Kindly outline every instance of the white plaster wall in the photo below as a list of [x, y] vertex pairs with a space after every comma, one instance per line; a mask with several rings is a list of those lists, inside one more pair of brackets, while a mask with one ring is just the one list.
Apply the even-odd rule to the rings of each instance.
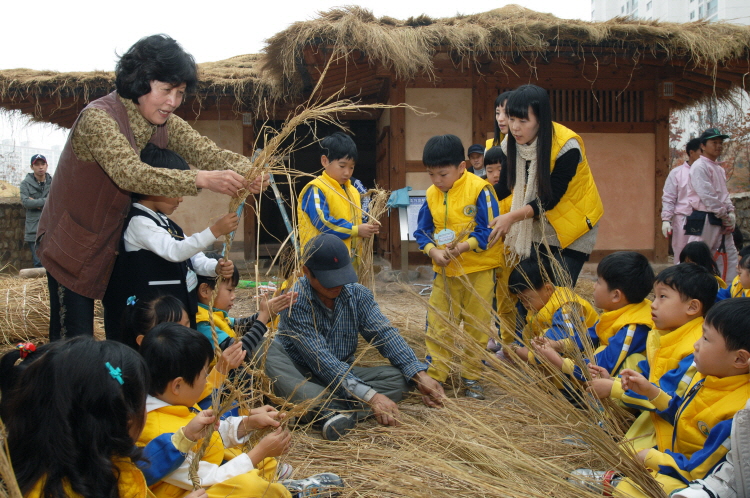
[[[228, 196], [212, 192], [204, 189], [196, 196], [186, 196], [180, 206], [171, 217], [177, 224], [181, 226], [187, 235], [202, 231], [213, 223], [220, 217], [228, 212], [230, 200]], [[210, 121], [194, 121], [190, 123], [198, 132], [216, 142], [218, 146], [241, 154], [243, 150], [243, 133], [241, 121]], [[244, 230], [239, 229], [234, 237], [236, 242], [244, 241]], [[243, 226], [241, 221], [240, 228]]]
[[465, 149], [471, 145], [472, 117], [472, 88], [455, 89], [417, 88], [410, 89], [406, 88], [406, 103], [426, 112], [434, 113], [434, 115], [417, 115], [413, 112], [407, 110], [405, 124], [406, 160], [421, 160], [424, 145], [428, 139], [435, 135], [452, 134], [456, 135], [461, 139]]

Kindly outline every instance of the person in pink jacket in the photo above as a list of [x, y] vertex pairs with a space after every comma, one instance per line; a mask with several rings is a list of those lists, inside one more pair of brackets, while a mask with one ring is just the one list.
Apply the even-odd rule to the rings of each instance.
[[679, 263], [678, 257], [688, 240], [684, 227], [686, 217], [691, 214], [692, 210], [689, 203], [689, 197], [690, 167], [701, 155], [701, 142], [699, 138], [693, 138], [686, 143], [687, 161], [671, 170], [667, 178], [663, 189], [661, 218], [662, 222], [662, 232], [665, 238], [672, 236], [671, 246], [673, 251], [675, 264]]
[[689, 201], [692, 212], [688, 217], [686, 223], [686, 231], [689, 235], [688, 242], [704, 241], [715, 255], [723, 243], [727, 259], [718, 258], [717, 263], [725, 281], [732, 281], [737, 273], [738, 254], [731, 233], [734, 229], [736, 221], [735, 209], [730, 199], [726, 184], [726, 172], [717, 161], [723, 150], [723, 142], [730, 136], [722, 134], [715, 127], [704, 131], [700, 138], [703, 151], [701, 157], [690, 168]]

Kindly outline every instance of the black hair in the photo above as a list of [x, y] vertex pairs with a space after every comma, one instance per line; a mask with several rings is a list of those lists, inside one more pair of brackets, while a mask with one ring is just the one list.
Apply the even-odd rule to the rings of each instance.
[[750, 328], [750, 297], [737, 297], [739, 298], [726, 299], [716, 304], [705, 317], [705, 321], [706, 325], [711, 326], [721, 334], [725, 340], [727, 351], [736, 351], [742, 349], [750, 352], [750, 334], [747, 333]]
[[139, 299], [132, 305], [127, 305], [124, 320], [126, 330], [131, 330], [130, 337], [134, 338], [140, 335], [145, 336], [152, 328], [161, 323], [166, 322], [179, 322], [182, 318], [183, 313], [187, 313], [187, 310], [183, 302], [175, 296], [167, 294], [160, 294], [153, 297], [144, 299]]
[[[219, 277], [213, 277], [198, 275], [197, 277], [198, 285], [207, 284], [211, 290], [215, 289]], [[240, 274], [238, 269], [235, 264], [231, 281], [233, 287], [237, 287], [239, 283], [240, 279]], [[204, 252], [206, 257], [214, 259], [218, 261], [222, 256], [215, 252]]]
[[151, 376], [149, 394], [156, 396], [163, 393], [171, 381], [180, 377], [191, 387], [195, 380], [214, 356], [212, 344], [202, 333], [174, 322], [165, 322], [156, 326], [145, 335], [140, 350]]
[[710, 250], [707, 244], [702, 241], [693, 241], [685, 245], [679, 255], [679, 263], [685, 263], [687, 262], [696, 264], [705, 268], [715, 276], [720, 276], [721, 274], [717, 264], [713, 258]]
[[703, 317], [714, 304], [718, 290], [718, 283], [714, 276], [705, 268], [696, 264], [677, 264], [669, 267], [658, 274], [655, 280], [655, 284], [663, 284], [673, 289], [679, 293], [684, 301], [696, 299], [702, 304], [702, 313]]
[[501, 164], [501, 159], [503, 155], [501, 147], [495, 146], [487, 150], [484, 156], [484, 166], [495, 164]]
[[145, 421], [145, 409], [148, 380], [148, 371], [142, 358], [130, 347], [115, 341], [98, 341], [86, 336], [55, 342], [40, 358], [23, 371], [12, 394], [9, 407], [10, 416], [5, 420], [8, 430], [8, 444], [15, 474], [22, 493], [26, 496], [40, 479], [44, 479], [41, 497], [64, 497], [69, 495], [65, 488], [69, 485], [75, 496], [119, 497], [117, 459], [128, 458], [137, 462], [142, 455], [129, 433], [130, 427], [141, 428]]
[[153, 167], [186, 171], [190, 169], [186, 160], [179, 154], [169, 149], [159, 147], [152, 143], [148, 143], [142, 151], [140, 155], [141, 161]]
[[[739, 266], [740, 268], [749, 269], [750, 269], [750, 246], [746, 247], [748, 248], [743, 248], [743, 251], [740, 251], [740, 255]], [[749, 250], [747, 251], [743, 254], [741, 253], [747, 249]]]
[[[552, 116], [549, 96], [546, 90], [536, 85], [529, 84], [521, 86], [514, 90], [508, 99], [505, 110], [507, 116], [523, 119], [528, 119], [531, 112], [538, 121], [539, 127], [536, 139], [537, 159], [537, 188], [539, 199], [544, 203], [552, 197], [551, 180], [551, 151], [554, 132], [552, 121]], [[516, 142], [513, 135], [509, 133], [507, 147], [507, 175], [508, 187], [512, 193], [515, 186], [516, 178]]]
[[[513, 91], [506, 91], [499, 94], [495, 101], [495, 105], [493, 109], [496, 113], [497, 108], [505, 105], [512, 92]], [[495, 132], [492, 144], [494, 146], [499, 146], [501, 142], [501, 132], [496, 117], [494, 121]], [[487, 163], [490, 164], [495, 164], [493, 163]]]
[[335, 161], [341, 159], [350, 159], [356, 163], [358, 159], [358, 152], [356, 144], [351, 137], [342, 132], [336, 132], [323, 139], [320, 143], [322, 150], [322, 154], [325, 155], [328, 161]]
[[129, 99], [137, 104], [138, 98], [149, 93], [151, 89], [150, 83], [155, 80], [176, 86], [186, 83], [186, 92], [193, 92], [197, 87], [198, 82], [197, 67], [193, 56], [185, 52], [181, 46], [172, 38], [163, 34], [158, 34], [142, 38], [127, 50], [120, 58], [116, 65], [115, 72], [115, 83], [117, 92], [122, 98]]
[[610, 291], [620, 290], [630, 304], [641, 303], [652, 291], [655, 278], [655, 274], [647, 258], [641, 254], [633, 251], [618, 251], [604, 257], [597, 266], [597, 276], [603, 279]]
[[8, 415], [6, 408], [10, 400], [12, 390], [17, 384], [18, 379], [25, 369], [29, 367], [33, 362], [39, 359], [42, 355], [53, 343], [47, 343], [47, 344], [36, 346], [34, 351], [27, 351], [23, 352], [18, 348], [9, 351], [0, 358], [0, 419], [6, 420]]
[[432, 136], [426, 143], [424, 147], [422, 161], [426, 168], [453, 166], [457, 167], [465, 160], [464, 149], [463, 145], [459, 137], [451, 134]]
[[517, 294], [526, 290], [538, 290], [548, 283], [554, 285], [554, 280], [552, 266], [549, 260], [549, 257], [543, 254], [539, 254], [538, 257], [533, 256], [523, 260], [513, 269], [509, 277], [508, 284], [508, 288], [511, 293]]
[[686, 148], [685, 150], [688, 156], [691, 151], [700, 151], [701, 147], [701, 142], [700, 138], [693, 138], [686, 143]]

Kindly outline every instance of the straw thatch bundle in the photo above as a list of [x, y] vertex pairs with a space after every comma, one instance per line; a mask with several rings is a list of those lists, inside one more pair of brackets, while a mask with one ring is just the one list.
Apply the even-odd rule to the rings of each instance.
[[21, 279], [2, 274], [0, 278], [0, 345], [11, 345], [21, 341], [35, 341], [48, 335], [49, 325], [49, 294], [46, 278], [32, 279]]
[[603, 22], [561, 19], [551, 14], [539, 13], [517, 5], [510, 5], [484, 13], [435, 19], [425, 15], [403, 21], [387, 17], [376, 18], [369, 10], [356, 6], [333, 9], [313, 20], [295, 23], [269, 39], [262, 68], [275, 79], [284, 83], [292, 93], [301, 91], [304, 81], [299, 69], [305, 47], [318, 46], [339, 51], [358, 51], [365, 54], [371, 63], [377, 63], [394, 72], [399, 79], [410, 79], [422, 74], [432, 76], [434, 71], [434, 55], [439, 51], [448, 52], [455, 61], [465, 58], [473, 64], [489, 60], [506, 61], [509, 65], [523, 60], [532, 65], [563, 53], [575, 58], [598, 53], [623, 56], [636, 63], [646, 57], [656, 57], [668, 60], [682, 58], [687, 60], [688, 65], [713, 71], [728, 60], [738, 60], [746, 65], [750, 46], [750, 27], [702, 21], [686, 24], [639, 20], [619, 17]]
[[[374, 243], [376, 235], [368, 238], [364, 238], [361, 243], [359, 266], [357, 269], [358, 277], [358, 282], [374, 291], [374, 277], [375, 277], [373, 265], [374, 247]], [[390, 191], [382, 189], [377, 187], [369, 190], [363, 196], [363, 204], [366, 197], [368, 200], [368, 208], [367, 212], [368, 216], [365, 221], [370, 224], [379, 224], [378, 220], [384, 215], [387, 209], [387, 202], [390, 195]]]
[[0, 498], [23, 498], [18, 485], [13, 470], [8, 450], [6, 435], [6, 430], [3, 422], [0, 418]]

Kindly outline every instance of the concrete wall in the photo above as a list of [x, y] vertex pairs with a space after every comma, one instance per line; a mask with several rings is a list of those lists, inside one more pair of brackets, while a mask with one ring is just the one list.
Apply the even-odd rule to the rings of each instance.
[[0, 198], [0, 267], [5, 267], [5, 272], [10, 271], [19, 270], [25, 268], [31, 268], [33, 264], [31, 252], [28, 246], [24, 241], [25, 211], [18, 196], [14, 198]]
[[[178, 209], [171, 217], [188, 235], [202, 231], [213, 223], [220, 217], [227, 213], [230, 200], [227, 196], [204, 190], [194, 197], [186, 196]], [[198, 132], [216, 142], [219, 146], [228, 150], [242, 154], [243, 150], [243, 137], [242, 122], [238, 121], [194, 121], [190, 123]], [[244, 230], [240, 229], [236, 232], [234, 248], [240, 247], [244, 241]]]

